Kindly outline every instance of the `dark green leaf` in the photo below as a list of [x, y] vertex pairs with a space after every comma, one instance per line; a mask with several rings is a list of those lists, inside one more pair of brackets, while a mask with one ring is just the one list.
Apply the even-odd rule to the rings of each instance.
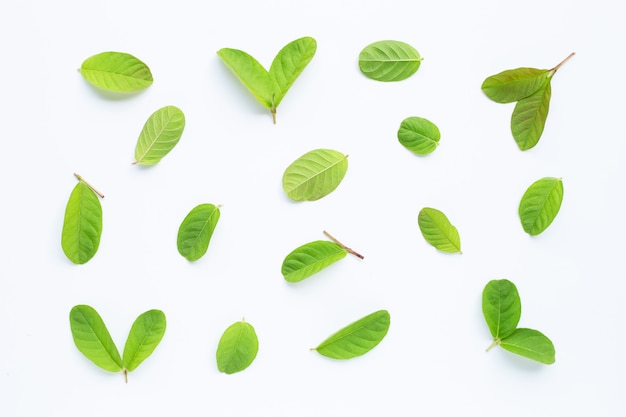
[[482, 306], [483, 314], [494, 339], [501, 339], [506, 337], [514, 332], [519, 322], [521, 315], [521, 301], [516, 286], [511, 282], [505, 279], [500, 280], [492, 280], [484, 287], [482, 298]]
[[545, 364], [553, 364], [555, 361], [555, 349], [551, 340], [540, 332], [532, 329], [521, 328], [516, 330], [509, 336], [501, 340], [500, 346], [505, 349], [514, 353]]
[[248, 367], [256, 357], [258, 350], [258, 339], [254, 329], [248, 322], [242, 321], [233, 324], [227, 328], [220, 339], [216, 354], [216, 360], [219, 371], [227, 374], [231, 374], [242, 371]]
[[73, 307], [70, 313], [70, 326], [74, 342], [79, 351], [95, 364], [101, 368], [113, 372], [118, 372], [122, 370], [122, 360], [109, 332], [100, 316], [92, 307], [85, 305], [78, 305]]

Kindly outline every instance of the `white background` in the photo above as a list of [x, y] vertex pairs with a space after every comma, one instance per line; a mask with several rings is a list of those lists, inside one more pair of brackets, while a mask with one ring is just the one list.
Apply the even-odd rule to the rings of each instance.
[[[548, 416], [622, 416], [626, 414], [624, 299], [625, 209], [624, 50], [626, 6], [619, 0], [569, 1], [252, 1], [208, 2], [31, 0], [5, 4], [0, 15], [2, 150], [0, 154], [0, 416], [166, 415], [187, 416]], [[90, 304], [101, 314], [121, 351], [133, 319], [150, 308], [163, 309], [169, 323], [159, 348], [128, 379], [99, 369], [80, 354], [72, 342], [68, 314], [75, 304]], [[577, 54], [554, 76], [550, 114], [540, 143], [530, 151], [520, 152], [510, 134], [509, 121], [514, 105], [493, 104], [479, 89], [486, 76], [521, 66], [551, 68], [573, 51]], [[278, 125], [217, 57], [216, 50], [227, 46], [247, 51], [268, 67], [281, 46], [304, 35], [318, 40], [318, 52], [278, 108]], [[481, 312], [481, 292], [490, 279], [508, 278], [517, 285], [524, 306], [520, 326], [538, 329], [553, 339], [557, 352], [555, 365], [541, 365], [497, 348], [485, 354], [491, 338]], [[89, 263], [78, 267], [67, 260], [59, 244], [65, 206], [75, 184], [74, 171], [103, 191], [104, 224], [100, 250]], [[316, 148], [331, 148], [350, 155], [347, 176], [335, 192], [317, 202], [291, 203], [281, 189], [282, 172], [297, 156]], [[121, 97], [95, 90], [76, 71], [88, 56], [109, 50], [132, 53], [151, 67], [155, 84], [139, 94]], [[391, 313], [391, 327], [385, 340], [367, 355], [348, 361], [333, 361], [308, 350], [334, 331], [382, 307]], [[287, 285], [279, 272], [284, 255], [303, 243], [323, 238], [324, 228], [366, 256], [363, 262], [351, 256], [298, 285]], [[365, 78], [358, 70], [357, 55], [368, 43], [385, 39], [402, 40], [414, 46], [425, 57], [419, 72], [401, 83], [380, 83]], [[183, 109], [188, 123], [178, 146], [155, 167], [131, 166], [137, 137], [148, 115], [167, 104]], [[544, 176], [563, 177], [565, 192], [562, 208], [553, 224], [539, 237], [524, 234], [517, 213], [518, 200], [531, 183]], [[217, 372], [214, 349], [225, 328], [242, 317], [255, 326], [261, 344], [257, 358], [247, 370], [233, 376]], [[200, 203], [222, 204], [222, 215], [205, 257], [189, 264], [176, 250], [177, 227], [191, 208]], [[417, 213], [425, 205], [443, 210], [460, 232], [464, 255], [441, 254], [424, 242], [417, 225]], [[399, 144], [395, 135], [401, 120], [410, 116], [428, 117], [443, 132], [439, 148], [430, 156], [416, 157]]]

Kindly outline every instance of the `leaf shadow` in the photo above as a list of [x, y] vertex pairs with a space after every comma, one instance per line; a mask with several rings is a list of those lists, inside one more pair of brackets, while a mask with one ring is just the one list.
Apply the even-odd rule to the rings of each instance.
[[545, 369], [547, 365], [519, 355], [509, 352], [502, 348], [500, 348], [501, 352], [504, 356], [503, 360], [504, 360], [512, 366], [521, 371], [526, 372], [540, 372]]
[[248, 89], [237, 77], [232, 71], [223, 65], [221, 65], [223, 74], [225, 74], [224, 78], [231, 81], [227, 81], [232, 85], [228, 88], [232, 88], [237, 90], [237, 95], [243, 98], [240, 100], [245, 101], [247, 107], [257, 115], [265, 114], [269, 114], [269, 109], [259, 102], [256, 98]]

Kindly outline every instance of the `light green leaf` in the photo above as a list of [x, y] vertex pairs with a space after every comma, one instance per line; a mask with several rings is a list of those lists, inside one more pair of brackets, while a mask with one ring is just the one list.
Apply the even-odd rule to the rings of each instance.
[[245, 52], [240, 50], [229, 48], [222, 48], [217, 53], [222, 60], [233, 72], [237, 77], [249, 90], [262, 105], [269, 109], [273, 107], [272, 101], [275, 94], [275, 87], [274, 82], [265, 68], [254, 58]]
[[336, 189], [346, 174], [348, 166], [347, 156], [334, 150], [324, 149], [317, 149], [304, 154], [287, 167], [282, 178], [283, 189], [287, 194], [289, 198], [295, 201], [312, 201], [317, 200], [327, 195]]
[[318, 240], [319, 241], [310, 242], [297, 248], [287, 255], [283, 262], [281, 270], [285, 280], [289, 282], [298, 282], [320, 271], [346, 256], [347, 251], [338, 244], [333, 242]]
[[70, 316], [70, 326], [74, 342], [79, 351], [95, 364], [106, 371], [117, 372], [122, 370], [122, 360], [116, 347], [101, 317], [92, 307], [85, 305], [77, 305], [71, 309]]
[[127, 53], [115, 52], [104, 52], [88, 58], [83, 62], [79, 71], [88, 82], [97, 87], [103, 89], [118, 92], [135, 92], [146, 88], [153, 83], [153, 77], [147, 65], [135, 57]]
[[520, 328], [507, 337], [501, 340], [500, 346], [509, 351], [544, 364], [553, 364], [555, 361], [555, 349], [551, 340], [539, 331], [531, 329]]
[[504, 338], [512, 334], [515, 330], [519, 322], [521, 315], [521, 301], [516, 287], [510, 280], [503, 279], [501, 280], [492, 280], [485, 286], [482, 296], [482, 306], [483, 314], [492, 335], [496, 340]]
[[398, 131], [397, 136], [400, 143], [409, 150], [418, 155], [423, 155], [431, 153], [436, 149], [440, 139], [440, 132], [437, 126], [433, 123], [426, 119], [418, 117], [410, 117], [403, 120]]
[[227, 328], [220, 339], [217, 350], [216, 355], [217, 366], [219, 371], [227, 374], [231, 374], [242, 371], [248, 367], [256, 357], [258, 350], [258, 339], [254, 328], [248, 322], [242, 321], [233, 324]]
[[371, 350], [379, 344], [387, 334], [390, 324], [390, 316], [387, 310], [379, 310], [364, 317], [345, 327], [332, 335], [317, 346], [314, 350], [324, 356], [335, 359], [348, 359], [363, 355]]
[[102, 209], [98, 197], [86, 183], [80, 180], [73, 190], [67, 203], [62, 231], [62, 248], [66, 256], [75, 264], [83, 264], [89, 261], [96, 253], [99, 246], [102, 230]]
[[410, 45], [401, 41], [387, 40], [372, 43], [367, 46], [360, 52], [359, 59], [359, 67], [362, 73], [369, 78], [379, 81], [383, 81], [387, 82], [404, 80], [414, 74], [420, 66], [422, 59], [416, 49]]
[[273, 61], [269, 70], [269, 74], [275, 83], [276, 89], [274, 100], [274, 107], [278, 106], [291, 86], [311, 60], [315, 54], [317, 45], [315, 39], [308, 37], [304, 37], [291, 42], [281, 49]]
[[523, 229], [532, 236], [537, 235], [543, 232], [553, 221], [556, 217], [560, 209], [564, 191], [561, 178], [545, 177], [533, 183], [526, 191], [522, 197], [518, 210]]
[[130, 372], [137, 368], [146, 358], [150, 356], [163, 338], [166, 328], [166, 319], [164, 313], [159, 310], [149, 310], [138, 317], [133, 324], [129, 333], [125, 346], [123, 354], [123, 362], [125, 371]]
[[483, 83], [481, 87], [483, 92], [492, 100], [499, 103], [508, 103], [517, 101], [526, 98], [533, 94], [545, 85], [553, 74], [548, 69], [524, 68], [516, 68], [518, 69], [506, 70], [495, 75], [488, 77]]
[[511, 130], [514, 138], [520, 150], [527, 150], [533, 148], [538, 142], [543, 132], [549, 109], [551, 94], [551, 86], [549, 80], [532, 95], [519, 101], [516, 105], [513, 112], [511, 120]]
[[152, 165], [157, 163], [174, 148], [181, 138], [185, 125], [185, 117], [182, 111], [178, 108], [174, 106], [166, 106], [155, 111], [147, 120], [144, 125], [138, 139], [135, 150], [135, 164]]
[[179, 228], [177, 240], [177, 244], [179, 253], [190, 261], [195, 261], [201, 258], [207, 251], [211, 238], [220, 216], [220, 212], [219, 207], [212, 204], [200, 204], [192, 209], [184, 219]]
[[444, 252], [455, 253], [462, 253], [461, 248], [460, 237], [457, 228], [452, 225], [444, 213], [434, 208], [424, 208], [419, 212], [418, 219], [418, 225], [425, 240], [437, 249]]

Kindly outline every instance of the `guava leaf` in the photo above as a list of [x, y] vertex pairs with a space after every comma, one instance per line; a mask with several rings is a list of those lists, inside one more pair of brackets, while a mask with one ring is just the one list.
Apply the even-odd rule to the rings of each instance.
[[233, 324], [226, 329], [219, 341], [216, 356], [218, 371], [228, 374], [236, 373], [244, 370], [252, 363], [256, 356], [258, 351], [258, 339], [255, 331], [252, 325], [244, 321], [240, 321]]
[[138, 317], [133, 324], [127, 338], [123, 354], [123, 364], [126, 371], [130, 372], [137, 368], [146, 358], [150, 356], [163, 338], [166, 328], [166, 319], [164, 313], [159, 310], [149, 310]]
[[96, 253], [98, 249], [101, 237], [102, 229], [102, 208], [100, 204], [99, 198], [91, 188], [83, 182], [79, 181], [74, 188], [67, 203], [62, 231], [62, 248], [66, 256], [75, 264], [83, 264], [89, 261]]
[[502, 339], [500, 343], [501, 347], [511, 352], [539, 362], [545, 364], [553, 364], [555, 361], [555, 349], [553, 343], [547, 336], [536, 330], [524, 328], [519, 328], [507, 337]]
[[440, 138], [440, 132], [437, 126], [429, 120], [418, 117], [410, 117], [403, 120], [398, 131], [397, 136], [400, 143], [409, 150], [418, 155], [423, 155], [431, 153], [437, 148]]
[[192, 262], [201, 258], [207, 251], [213, 233], [220, 217], [220, 212], [219, 207], [212, 204], [200, 204], [191, 210], [180, 225], [178, 233], [177, 242], [178, 250], [180, 254]]
[[222, 60], [233, 72], [237, 77], [263, 106], [269, 109], [273, 106], [272, 101], [275, 94], [275, 85], [267, 70], [254, 58], [246, 52], [237, 49], [227, 48], [222, 48], [217, 53]]
[[517, 327], [521, 316], [521, 301], [516, 286], [509, 280], [503, 279], [501, 280], [492, 280], [485, 286], [482, 296], [482, 306], [483, 314], [492, 335], [496, 339], [502, 339], [512, 334]]
[[79, 351], [96, 365], [105, 370], [112, 372], [118, 372], [122, 370], [122, 360], [108, 330], [99, 314], [92, 307], [85, 305], [77, 305], [70, 310], [70, 326], [74, 342]]
[[185, 117], [182, 111], [178, 108], [174, 106], [167, 106], [157, 110], [148, 118], [143, 127], [138, 139], [135, 150], [135, 160], [134, 164], [152, 165], [157, 163], [174, 148], [181, 138], [185, 125]]
[[481, 87], [486, 96], [492, 100], [499, 103], [506, 103], [515, 102], [530, 96], [548, 83], [552, 73], [548, 69], [525, 68], [506, 70], [485, 79]]
[[538, 142], [543, 132], [548, 114], [551, 95], [551, 86], [549, 80], [533, 94], [517, 102], [511, 117], [511, 130], [514, 138], [520, 150], [527, 150], [533, 148]]
[[348, 165], [347, 156], [335, 150], [323, 149], [318, 149], [306, 153], [297, 159], [287, 167], [283, 175], [282, 182], [284, 190], [290, 199], [296, 201], [312, 201], [317, 200], [327, 195], [336, 189], [343, 179], [347, 171]]
[[390, 40], [378, 41], [366, 46], [360, 53], [359, 58], [359, 67], [362, 73], [367, 77], [374, 80], [388, 82], [404, 80], [412, 75], [419, 69], [422, 59], [418, 51], [413, 47], [405, 42]]
[[315, 54], [317, 45], [315, 39], [308, 37], [304, 37], [291, 42], [281, 49], [273, 61], [269, 71], [269, 75], [275, 83], [276, 90], [274, 96], [273, 102], [274, 108], [278, 106], [291, 86], [309, 63]]
[[560, 209], [562, 203], [564, 190], [561, 178], [545, 177], [533, 183], [526, 191], [521, 199], [518, 211], [522, 226], [525, 232], [533, 236], [541, 233], [548, 228], [556, 217]]
[[88, 82], [97, 87], [106, 90], [118, 92], [135, 92], [149, 87], [153, 82], [153, 77], [150, 70], [146, 64], [137, 58], [127, 53], [115, 52], [103, 52], [90, 57], [83, 62], [79, 71]]
[[285, 257], [281, 268], [281, 272], [285, 280], [292, 283], [301, 281], [329, 266], [346, 256], [347, 251], [336, 243], [327, 241], [317, 240], [319, 241], [310, 242], [295, 249]]
[[460, 237], [457, 228], [452, 225], [444, 213], [436, 209], [426, 207], [419, 212], [418, 219], [418, 224], [421, 232], [426, 241], [440, 251], [452, 253], [461, 253], [461, 246]]

